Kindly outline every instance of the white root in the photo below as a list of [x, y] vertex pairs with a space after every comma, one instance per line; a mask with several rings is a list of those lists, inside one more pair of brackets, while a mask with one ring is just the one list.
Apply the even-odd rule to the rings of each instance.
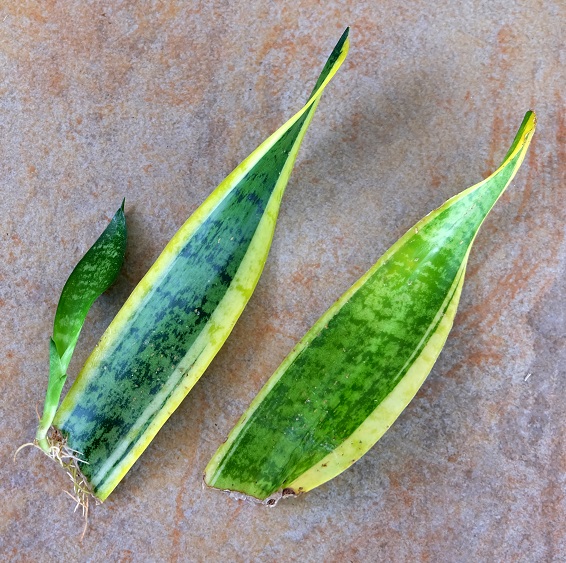
[[56, 430], [52, 428], [50, 433], [47, 438], [49, 448], [47, 452], [35, 442], [26, 443], [20, 446], [16, 451], [14, 455], [14, 461], [21, 450], [27, 447], [32, 447], [36, 448], [60, 465], [65, 471], [72, 483], [72, 492], [64, 491], [75, 503], [74, 513], [81, 506], [84, 525], [81, 537], [81, 542], [85, 535], [88, 525], [88, 515], [90, 498], [94, 499], [96, 505], [102, 502], [94, 496], [90, 486], [80, 470], [79, 463], [88, 463], [80, 457], [81, 453], [67, 446], [65, 438]]

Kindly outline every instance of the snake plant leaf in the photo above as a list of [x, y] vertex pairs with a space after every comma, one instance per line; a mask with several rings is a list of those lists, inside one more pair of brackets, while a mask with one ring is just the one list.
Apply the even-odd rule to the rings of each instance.
[[46, 437], [54, 417], [66, 378], [66, 372], [88, 312], [94, 302], [115, 280], [123, 264], [126, 249], [127, 231], [123, 202], [104, 231], [75, 267], [64, 286], [58, 305], [54, 321], [53, 336], [50, 342], [50, 371], [43, 415], [36, 436], [37, 443], [47, 452], [49, 448]]
[[528, 112], [502, 165], [487, 179], [455, 196], [414, 226], [380, 258], [378, 262], [323, 315], [283, 362], [256, 397], [206, 468], [205, 483], [212, 487], [237, 492], [273, 505], [279, 498], [306, 492], [335, 477], [366, 453], [393, 423], [414, 396], [426, 378], [445, 343], [457, 309], [470, 248], [482, 223], [515, 174], [523, 160], [535, 128], [535, 115]]
[[126, 249], [127, 231], [124, 209], [125, 199], [107, 227], [98, 239], [79, 262], [69, 277], [63, 289], [58, 305], [54, 321], [53, 338], [54, 343], [66, 369], [88, 312], [95, 300], [110, 287], [115, 280], [123, 264]]
[[86, 462], [80, 468], [94, 495], [102, 501], [110, 494], [194, 385], [225, 341], [249, 299], [260, 277], [270, 246], [281, 200], [301, 142], [324, 90], [346, 57], [349, 43], [347, 29], [331, 54], [305, 106], [236, 167], [177, 232], [111, 323], [58, 410], [53, 425], [65, 439], [67, 447], [80, 453], [80, 458]]

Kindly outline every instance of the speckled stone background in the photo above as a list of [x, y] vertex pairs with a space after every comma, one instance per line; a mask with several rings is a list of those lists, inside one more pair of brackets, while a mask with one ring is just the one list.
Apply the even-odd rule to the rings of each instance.
[[[5, 561], [566, 561], [565, 316], [565, 143], [563, 26], [566, 13], [562, 0], [489, 1], [271, 2], [0, 1], [0, 333], [0, 560]], [[47, 379], [48, 341], [59, 293], [70, 271], [126, 196], [130, 238], [125, 269], [117, 284], [93, 306], [70, 370], [72, 379], [114, 314], [174, 232], [228, 172], [301, 105], [344, 26], [351, 25], [351, 54], [320, 103], [287, 190], [270, 256], [255, 296], [217, 359], [109, 500], [91, 511], [88, 535], [79, 543], [82, 521], [66, 494], [66, 476], [34, 449], [11, 461], [16, 446], [32, 438]], [[460, 308], [449, 342], [419, 395], [376, 447], [350, 470], [306, 496], [280, 503], [275, 509], [253, 506], [201, 488], [201, 475], [209, 458], [271, 372], [318, 316], [414, 222], [460, 190], [484, 178], [505, 154], [526, 109], [537, 110], [539, 126], [523, 168], [484, 225], [473, 250]]]

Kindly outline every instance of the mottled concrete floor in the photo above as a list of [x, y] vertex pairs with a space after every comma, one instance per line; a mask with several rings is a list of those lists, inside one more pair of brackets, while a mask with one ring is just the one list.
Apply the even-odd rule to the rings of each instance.
[[[427, 2], [241, 2], [243, 3], [0, 1], [0, 210], [1, 214], [0, 329], [3, 336], [0, 357], [0, 559], [16, 561], [562, 561], [566, 560], [565, 319], [565, 138], [563, 46], [564, 3], [558, 0]], [[59, 294], [67, 275], [126, 195], [130, 240], [125, 270], [117, 285], [93, 307], [70, 371], [74, 375], [119, 307], [177, 228], [230, 170], [302, 104], [330, 50], [346, 25], [352, 26], [349, 58], [325, 95], [309, 131], [284, 200], [271, 255], [254, 298], [218, 358], [106, 504], [92, 509], [89, 532], [80, 544], [81, 518], [73, 513], [65, 476], [36, 451], [25, 450], [14, 464], [11, 457], [17, 445], [32, 438], [47, 378], [48, 340]], [[249, 505], [201, 488], [203, 467], [247, 404], [295, 342], [321, 313], [411, 225], [454, 193], [488, 175], [504, 155], [526, 109], [537, 110], [539, 127], [523, 168], [484, 225], [473, 250], [460, 309], [448, 345], [416, 399], [378, 445], [354, 467], [312, 493], [270, 509]]]

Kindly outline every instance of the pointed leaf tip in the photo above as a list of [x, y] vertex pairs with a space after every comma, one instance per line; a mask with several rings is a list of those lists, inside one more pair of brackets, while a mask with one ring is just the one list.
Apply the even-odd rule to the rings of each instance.
[[[324, 90], [344, 60], [347, 48], [347, 32], [325, 64], [312, 96], [303, 107], [234, 169], [179, 230], [124, 305], [87, 361], [58, 410], [52, 425], [66, 436], [68, 446], [85, 453], [83, 475], [91, 483], [93, 494], [102, 500], [109, 495], [199, 378], [228, 336], [255, 288], [269, 251], [280, 203], [300, 145]], [[99, 433], [100, 421], [114, 419], [112, 432]], [[160, 350], [159, 354], [146, 354], [151, 349]]]
[[455, 317], [471, 246], [482, 223], [497, 200], [509, 185], [525, 156], [536, 124], [534, 112], [528, 112], [502, 165], [488, 178], [456, 195], [416, 224], [383, 255], [317, 322], [286, 358], [256, 397], [209, 463], [205, 471], [205, 483], [216, 488], [233, 491], [268, 502], [293, 494], [307, 492], [339, 474], [365, 454], [394, 422], [422, 385], [443, 347]]
[[72, 356], [84, 322], [91, 305], [115, 280], [124, 261], [127, 233], [124, 210], [125, 199], [104, 231], [75, 267], [64, 286], [59, 301], [54, 321], [53, 336], [50, 341], [50, 372], [43, 413], [36, 436], [37, 441], [44, 450], [46, 446], [46, 436], [55, 415], [66, 376], [66, 371]]

